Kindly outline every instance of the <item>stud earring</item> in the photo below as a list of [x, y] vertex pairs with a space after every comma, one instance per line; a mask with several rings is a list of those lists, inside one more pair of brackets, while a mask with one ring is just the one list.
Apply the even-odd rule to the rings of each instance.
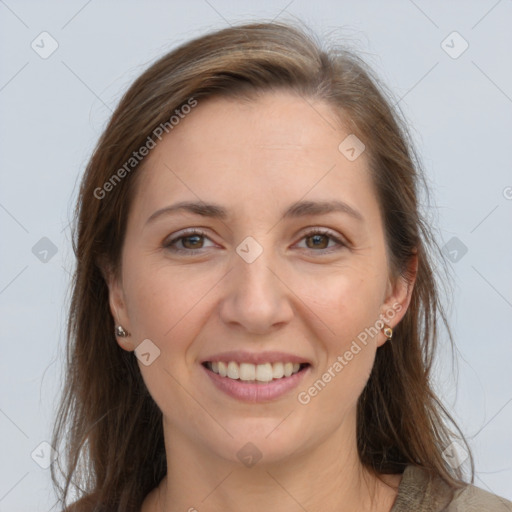
[[393, 333], [393, 329], [391, 327], [387, 326], [386, 325], [383, 329], [383, 332], [387, 338], [387, 340], [391, 342], [392, 340]]
[[116, 336], [121, 337], [126, 337], [130, 336], [130, 332], [129, 334], [121, 325], [117, 325], [115, 329], [115, 332]]

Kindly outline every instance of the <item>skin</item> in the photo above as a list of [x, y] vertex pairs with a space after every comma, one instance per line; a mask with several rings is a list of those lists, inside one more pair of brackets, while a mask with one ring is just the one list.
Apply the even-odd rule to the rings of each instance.
[[[396, 497], [400, 475], [383, 476], [383, 482], [365, 470], [359, 460], [356, 447], [356, 404], [370, 373], [377, 349], [387, 341], [380, 330], [306, 406], [298, 402], [296, 394], [309, 388], [351, 345], [357, 335], [394, 309], [394, 317], [385, 323], [393, 327], [401, 320], [409, 304], [413, 284], [392, 277], [388, 264], [382, 221], [365, 153], [351, 163], [337, 148], [350, 132], [342, 127], [331, 106], [321, 101], [305, 100], [290, 92], [271, 92], [250, 101], [216, 98], [203, 101], [148, 155], [129, 215], [120, 278], [108, 277], [112, 315], [132, 336], [117, 339], [124, 350], [133, 350], [143, 339], [151, 339], [161, 353], [148, 367], [137, 361], [146, 385], [163, 414], [168, 473], [159, 486], [147, 496], [141, 511], [234, 510], [285, 512], [332, 510], [389, 511]], [[227, 396], [213, 386], [199, 363], [212, 354], [236, 349], [250, 351], [277, 350], [299, 355], [313, 364], [298, 388], [271, 402], [251, 404]], [[363, 215], [363, 222], [341, 212], [284, 220], [280, 213], [296, 200], [343, 200]], [[215, 202], [229, 209], [230, 217], [224, 221], [183, 212], [145, 223], [156, 210], [183, 200]], [[235, 248], [249, 235], [261, 245], [263, 253], [250, 264], [238, 255]], [[177, 255], [163, 245], [186, 228], [202, 228], [207, 237], [179, 240], [174, 246], [191, 252]], [[262, 453], [261, 461], [248, 469], [237, 457], [237, 452], [249, 441]], [[347, 244], [339, 247], [332, 238], [305, 237], [312, 228], [326, 228]]]

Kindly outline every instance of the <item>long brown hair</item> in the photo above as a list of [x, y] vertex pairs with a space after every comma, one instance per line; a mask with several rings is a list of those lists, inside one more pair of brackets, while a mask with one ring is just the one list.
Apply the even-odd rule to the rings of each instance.
[[[441, 454], [455, 436], [446, 423], [450, 422], [459, 431], [431, 388], [431, 366], [441, 324], [447, 328], [448, 340], [452, 342], [434, 271], [434, 252], [440, 253], [430, 229], [420, 211], [418, 196], [426, 186], [404, 122], [394, 108], [392, 99], [362, 59], [348, 50], [336, 46], [326, 50], [306, 29], [282, 23], [253, 23], [228, 28], [200, 37], [166, 54], [147, 69], [126, 92], [99, 141], [83, 176], [73, 225], [73, 247], [76, 259], [68, 321], [66, 382], [54, 428], [52, 444], [61, 455], [52, 468], [52, 478], [64, 505], [71, 489], [84, 498], [75, 510], [138, 511], [145, 497], [164, 478], [167, 466], [163, 437], [162, 416], [144, 384], [134, 354], [121, 349], [116, 342], [104, 270], [119, 272], [127, 215], [136, 190], [136, 176], [141, 164], [125, 167], [134, 152], [150, 141], [158, 142], [155, 129], [168, 123], [174, 112], [193, 98], [200, 104], [204, 98], [224, 95], [251, 98], [257, 93], [284, 88], [299, 94], [307, 101], [322, 100], [328, 103], [355, 135], [365, 143], [383, 220], [392, 274], [410, 278], [406, 271], [414, 253], [418, 258], [418, 270], [410, 305], [391, 342], [378, 349], [371, 376], [358, 402], [358, 451], [364, 465], [376, 473], [402, 473], [407, 464], [419, 465], [456, 488], [465, 480], [460, 468], [451, 469]], [[65, 479], [60, 484], [56, 465]], [[470, 456], [471, 478], [473, 482], [473, 460]]]

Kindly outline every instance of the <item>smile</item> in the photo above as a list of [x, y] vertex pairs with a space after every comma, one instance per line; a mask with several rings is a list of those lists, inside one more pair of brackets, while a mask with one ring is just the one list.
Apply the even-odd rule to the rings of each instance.
[[297, 363], [287, 362], [285, 363], [281, 362], [257, 364], [247, 363], [238, 363], [233, 361], [227, 362], [220, 361], [216, 362], [207, 361], [203, 365], [214, 373], [220, 375], [221, 377], [253, 383], [263, 382], [264, 383], [279, 379], [287, 378], [297, 373], [306, 367], [309, 363]]
[[307, 363], [280, 362], [259, 364], [216, 361], [205, 361], [201, 366], [217, 390], [230, 397], [241, 401], [255, 403], [272, 401], [285, 396], [295, 389], [311, 370], [311, 365]]

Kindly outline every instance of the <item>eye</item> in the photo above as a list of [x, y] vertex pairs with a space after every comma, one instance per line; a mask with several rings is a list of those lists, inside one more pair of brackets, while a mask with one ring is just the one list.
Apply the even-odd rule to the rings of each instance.
[[[325, 229], [317, 228], [306, 233], [301, 240], [306, 240], [307, 249], [317, 252], [324, 250], [329, 253], [341, 249], [347, 245], [338, 237], [330, 231]], [[334, 242], [334, 246], [329, 247], [329, 239]], [[308, 245], [308, 238], [311, 241]]]
[[[205, 249], [204, 244], [204, 240], [209, 239], [205, 232], [197, 229], [192, 229], [179, 233], [181, 234], [163, 243], [163, 247], [172, 252], [179, 253], [186, 253], [190, 255]], [[306, 233], [301, 240], [306, 240], [307, 247], [304, 248], [315, 252], [319, 252], [324, 251], [328, 253], [335, 251], [347, 246], [341, 239], [328, 230], [317, 228]], [[329, 247], [330, 241], [334, 242], [334, 246]], [[177, 247], [180, 243], [182, 247]], [[307, 240], [311, 240], [309, 244]]]
[[[205, 232], [197, 229], [192, 229], [181, 233], [181, 235], [164, 242], [163, 247], [175, 253], [186, 253], [190, 254], [198, 251], [204, 248], [202, 245], [204, 243], [204, 239], [208, 238]], [[183, 248], [175, 247], [180, 244]]]

